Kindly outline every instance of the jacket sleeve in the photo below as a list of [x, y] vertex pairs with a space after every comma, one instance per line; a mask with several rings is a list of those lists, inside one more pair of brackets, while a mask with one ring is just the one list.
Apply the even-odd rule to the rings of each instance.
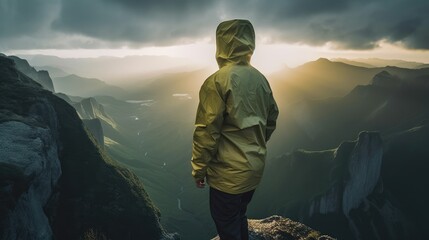
[[271, 92], [270, 99], [270, 103], [267, 121], [266, 134], [266, 141], [268, 141], [276, 128], [276, 124], [277, 118], [279, 114], [278, 106], [277, 105]]
[[205, 178], [208, 164], [217, 154], [218, 142], [220, 135], [221, 128], [223, 123], [225, 108], [225, 101], [219, 86], [216, 83], [213, 76], [207, 79], [201, 88], [199, 95], [199, 103], [196, 116], [195, 127], [193, 138], [193, 146], [191, 163], [192, 167], [192, 174], [195, 180], [200, 180]]

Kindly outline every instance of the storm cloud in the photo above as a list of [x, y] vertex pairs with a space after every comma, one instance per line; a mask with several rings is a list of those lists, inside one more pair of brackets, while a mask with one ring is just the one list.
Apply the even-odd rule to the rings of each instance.
[[124, 46], [133, 47], [160, 45], [173, 45], [191, 43], [209, 37], [213, 39], [215, 28], [220, 21], [233, 18], [247, 18], [255, 25], [257, 35], [271, 42], [300, 43], [318, 46], [328, 43], [333, 47], [347, 49], [368, 49], [375, 48], [382, 41], [398, 44], [414, 49], [429, 49], [429, 3], [425, 0], [326, 0], [322, 1], [304, 0], [237, 0], [233, 1], [223, 0], [214, 1], [204, 0], [158, 0], [154, 1], [142, 0], [24, 0], [0, 0], [0, 50], [44, 48], [111, 48]]

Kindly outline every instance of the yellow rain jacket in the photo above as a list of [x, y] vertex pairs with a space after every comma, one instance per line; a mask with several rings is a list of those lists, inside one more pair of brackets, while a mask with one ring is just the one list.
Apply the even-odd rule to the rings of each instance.
[[191, 164], [193, 169], [192, 174], [196, 181], [205, 178], [210, 186], [226, 193], [237, 194], [255, 189], [259, 183], [263, 173], [266, 155], [266, 144], [275, 128], [278, 114], [278, 109], [268, 82], [264, 76], [256, 69], [250, 65], [249, 60], [255, 48], [255, 36], [253, 27], [248, 20], [233, 20], [220, 23], [216, 31], [216, 42], [217, 46], [216, 59], [220, 69], [208, 78], [202, 86], [199, 95], [200, 100], [197, 112], [193, 140], [193, 148]]

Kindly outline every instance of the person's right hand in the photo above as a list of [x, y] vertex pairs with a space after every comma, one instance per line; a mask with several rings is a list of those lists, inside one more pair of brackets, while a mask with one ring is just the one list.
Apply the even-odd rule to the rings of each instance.
[[200, 179], [202, 180], [196, 180], [196, 187], [199, 188], [204, 188], [205, 187], [205, 183], [204, 179]]

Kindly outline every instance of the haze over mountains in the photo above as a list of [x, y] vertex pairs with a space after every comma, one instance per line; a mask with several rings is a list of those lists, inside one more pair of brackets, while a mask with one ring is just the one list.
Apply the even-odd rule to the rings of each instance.
[[141, 80], [141, 76], [149, 76], [156, 73], [166, 71], [173, 69], [187, 69], [190, 65], [187, 60], [181, 60], [180, 58], [176, 58], [164, 56], [137, 56], [115, 57], [81, 58], [60, 58], [55, 56], [41, 55], [19, 55], [23, 58], [27, 59], [32, 65], [42, 69], [43, 67], [54, 68], [56, 72], [61, 74], [58, 70], [71, 74], [79, 75], [79, 76], [87, 78], [98, 78], [108, 83], [117, 85], [122, 82], [135, 81]]
[[365, 67], [369, 68], [374, 67], [381, 67], [394, 66], [404, 68], [416, 69], [428, 67], [428, 64], [424, 64], [419, 62], [415, 62], [400, 60], [384, 59], [374, 58], [370, 58], [366, 59], [362, 58], [352, 59], [353, 60], [342, 58], [333, 58], [332, 61], [341, 62], [348, 63], [346, 64]]
[[98, 79], [92, 78], [86, 78], [76, 75], [72, 74], [61, 77], [53, 77], [53, 83], [55, 88], [57, 92], [61, 92], [70, 95], [74, 96], [89, 97], [104, 95], [111, 96], [122, 99], [126, 99], [128, 93], [124, 90], [119, 87], [110, 85]]
[[[429, 213], [425, 203], [429, 200], [425, 190], [429, 186], [427, 177], [429, 153], [429, 134], [428, 130], [429, 114], [429, 68], [410, 69], [394, 66], [370, 66], [366, 67], [323, 59], [319, 59], [295, 68], [288, 68], [272, 74], [268, 77], [280, 110], [277, 129], [269, 143], [269, 155], [264, 178], [249, 208], [249, 218], [264, 218], [277, 214], [302, 222], [316, 229], [340, 239], [399, 239], [421, 238], [424, 234], [424, 223], [428, 221]], [[216, 234], [208, 209], [207, 190], [196, 189], [190, 175], [190, 157], [194, 116], [198, 100], [198, 90], [210, 71], [205, 69], [166, 73], [151, 77], [139, 82], [129, 82], [120, 88], [98, 80], [76, 75], [70, 68], [62, 69], [56, 66], [53, 70], [58, 74], [69, 74], [62, 77], [57, 75], [51, 80], [55, 89], [57, 95], [73, 106], [78, 116], [86, 122], [86, 127], [110, 157], [137, 175], [144, 184], [144, 189], [162, 214], [161, 223], [169, 232], [178, 232], [183, 239], [208, 239]], [[65, 85], [55, 85], [61, 80]], [[25, 68], [31, 73], [37, 70]]]

